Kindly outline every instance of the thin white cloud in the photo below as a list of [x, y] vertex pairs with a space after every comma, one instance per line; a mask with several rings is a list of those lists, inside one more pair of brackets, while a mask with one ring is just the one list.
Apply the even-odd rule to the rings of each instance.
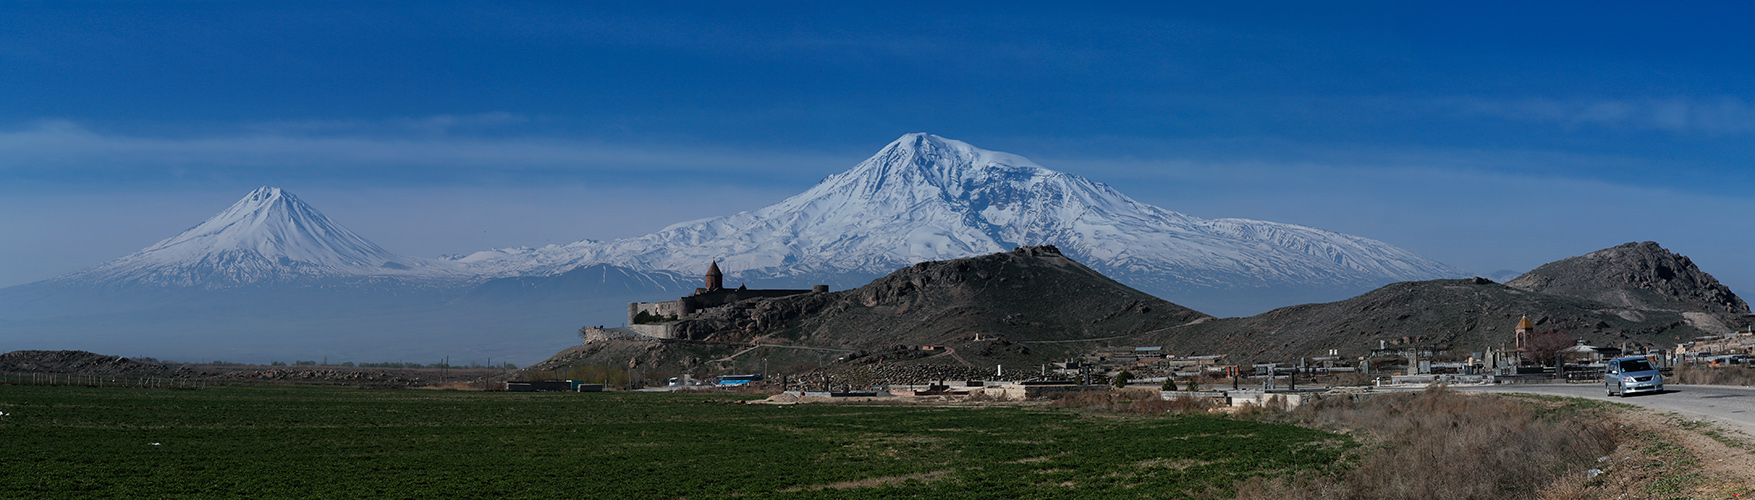
[[1722, 96], [1708, 99], [1686, 97], [1627, 99], [1559, 99], [1537, 98], [1517, 100], [1497, 100], [1473, 98], [1444, 100], [1440, 105], [1463, 115], [1499, 117], [1522, 121], [1555, 123], [1571, 127], [1588, 126], [1657, 130], [1681, 134], [1737, 135], [1755, 132], [1755, 103], [1741, 97]]
[[377, 120], [308, 120], [276, 121], [246, 124], [242, 128], [251, 133], [269, 135], [324, 135], [339, 134], [402, 135], [420, 135], [424, 136], [458, 134], [502, 130], [535, 121], [529, 116], [503, 112], [490, 112], [473, 114], [446, 114], [424, 117]]
[[491, 171], [542, 171], [608, 175], [723, 172], [736, 169], [817, 177], [852, 165], [847, 157], [796, 151], [759, 151], [696, 145], [615, 142], [600, 140], [505, 134], [473, 134], [477, 129], [505, 127], [525, 119], [514, 115], [491, 114], [377, 121], [324, 121], [260, 123], [235, 126], [237, 132], [166, 136], [101, 132], [69, 120], [44, 120], [16, 130], [0, 131], [0, 175], [43, 171], [47, 169], [112, 171], [174, 168], [207, 169], [263, 168], [268, 169], [342, 168], [360, 170], [407, 171], [411, 169], [481, 169]]

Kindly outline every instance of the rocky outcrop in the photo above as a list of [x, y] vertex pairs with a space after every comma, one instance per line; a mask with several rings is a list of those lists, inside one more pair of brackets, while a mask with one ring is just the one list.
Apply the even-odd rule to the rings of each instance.
[[143, 377], [161, 379], [270, 381], [300, 383], [340, 383], [376, 386], [405, 387], [426, 385], [422, 378], [403, 373], [365, 368], [310, 368], [297, 366], [262, 369], [240, 369], [200, 370], [185, 366], [72, 350], [53, 351], [41, 350], [22, 350], [0, 354], [0, 373], [30, 373], [127, 378]]
[[[772, 364], [816, 365], [870, 363], [921, 363], [984, 372], [1004, 366], [1034, 366], [1075, 356], [1091, 345], [1083, 340], [1127, 336], [1210, 319], [1208, 315], [1154, 297], [1121, 284], [1065, 256], [1054, 246], [1037, 246], [969, 258], [917, 263], [851, 290], [746, 300], [704, 311], [675, 325], [676, 340], [643, 351], [626, 342], [593, 342], [550, 364], [625, 365], [631, 359], [679, 373], [707, 365], [748, 370], [766, 358]], [[739, 355], [750, 343], [785, 346]]]
[[1701, 270], [1687, 257], [1670, 252], [1653, 241], [1622, 245], [1546, 264], [1507, 283], [1511, 287], [1533, 292], [1581, 298], [1619, 307], [1643, 310], [1670, 310], [1738, 313], [1748, 314], [1750, 310], [1748, 304], [1709, 274]]
[[209, 376], [213, 373], [200, 372], [184, 367], [172, 367], [161, 363], [141, 361], [118, 356], [101, 355], [85, 351], [69, 350], [54, 351], [40, 350], [22, 350], [0, 354], [0, 373], [34, 373], [71, 374], [99, 376], [180, 378], [195, 378]]

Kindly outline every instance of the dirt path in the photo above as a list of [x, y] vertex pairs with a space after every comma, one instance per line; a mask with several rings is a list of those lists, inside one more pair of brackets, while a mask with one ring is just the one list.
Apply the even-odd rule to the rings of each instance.
[[955, 352], [955, 348], [947, 348], [947, 354], [949, 355], [966, 367], [971, 368], [976, 367], [971, 363], [967, 361]]

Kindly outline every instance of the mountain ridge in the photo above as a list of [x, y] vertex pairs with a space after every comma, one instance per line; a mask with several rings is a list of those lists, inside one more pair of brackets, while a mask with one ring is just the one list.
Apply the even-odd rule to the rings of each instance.
[[803, 193], [757, 210], [675, 224], [648, 235], [609, 241], [586, 240], [537, 248], [510, 248], [479, 252], [454, 260], [487, 275], [552, 275], [577, 266], [605, 263], [641, 270], [693, 273], [705, 262], [720, 261], [734, 278], [818, 282], [820, 276], [852, 273], [871, 279], [912, 263], [975, 256], [1028, 245], [1053, 245], [1099, 271], [1157, 295], [1202, 295], [1216, 289], [1255, 290], [1276, 287], [1366, 289], [1394, 281], [1463, 276], [1464, 272], [1379, 241], [1297, 225], [1233, 218], [1201, 219], [1138, 202], [1107, 185], [1072, 174], [1050, 170], [1017, 155], [987, 150], [927, 133], [904, 135], [851, 169], [830, 176]]

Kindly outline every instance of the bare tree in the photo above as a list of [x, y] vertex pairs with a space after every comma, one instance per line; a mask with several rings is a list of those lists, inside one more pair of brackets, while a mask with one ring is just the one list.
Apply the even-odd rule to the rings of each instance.
[[1557, 355], [1561, 352], [1576, 345], [1575, 339], [1564, 331], [1558, 330], [1546, 330], [1532, 333], [1526, 345], [1528, 355], [1539, 365], [1554, 362]]

